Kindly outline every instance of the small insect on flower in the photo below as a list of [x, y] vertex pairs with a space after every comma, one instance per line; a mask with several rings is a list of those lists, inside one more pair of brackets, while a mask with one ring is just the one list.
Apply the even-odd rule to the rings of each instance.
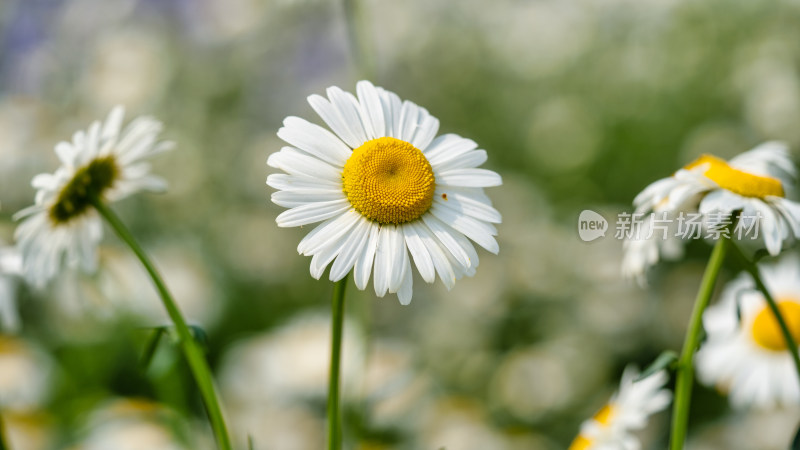
[[487, 154], [472, 141], [453, 134], [438, 135], [439, 121], [422, 108], [366, 81], [357, 83], [357, 97], [336, 87], [328, 88], [328, 99], [317, 95], [309, 96], [309, 103], [334, 133], [298, 117], [287, 117], [277, 135], [290, 145], [271, 155], [267, 164], [286, 173], [268, 175], [267, 184], [279, 191], [272, 195], [272, 202], [289, 209], [277, 217], [279, 227], [293, 227], [322, 222], [299, 243], [298, 253], [312, 256], [310, 272], [317, 280], [332, 262], [329, 278], [333, 281], [341, 280], [353, 269], [355, 285], [364, 290], [373, 271], [375, 294], [397, 293], [400, 303], [408, 304], [412, 296], [412, 259], [424, 281], [433, 283], [437, 274], [449, 290], [462, 275], [473, 276], [478, 265], [478, 255], [470, 240], [496, 254], [499, 250], [495, 225], [501, 218], [482, 188], [502, 185], [501, 177], [495, 172], [479, 168], [487, 159]]
[[668, 379], [667, 373], [663, 370], [638, 381], [639, 371], [629, 365], [623, 373], [619, 390], [611, 400], [593, 417], [582, 424], [580, 434], [575, 438], [568, 450], [609, 450], [613, 449], [628, 450], [636, 450], [641, 448], [641, 443], [631, 432], [642, 429], [646, 426], [648, 417], [666, 408], [671, 401], [671, 393], [663, 388]]
[[[758, 231], [750, 233], [734, 232], [729, 234], [742, 244], [764, 248], [773, 256], [778, 255], [784, 246], [800, 237], [800, 204], [786, 198], [796, 181], [796, 169], [790, 158], [785, 143], [771, 141], [760, 145], [727, 161], [711, 155], [703, 155], [668, 177], [650, 184], [633, 201], [637, 213], [644, 215], [645, 227], [649, 225], [650, 213], [665, 214], [673, 219], [683, 212], [701, 214], [703, 226], [713, 227], [735, 222], [734, 214], [738, 212], [741, 224]], [[662, 240], [657, 233], [649, 237], [640, 232], [638, 237], [626, 240], [622, 272], [629, 277], [643, 278], [647, 269], [658, 261], [660, 257], [681, 256], [682, 250], [681, 240], [674, 237]]]
[[[767, 409], [782, 405], [794, 407], [800, 400], [800, 386], [798, 386], [797, 373], [780, 327], [761, 292], [757, 290], [750, 274], [743, 274], [726, 286], [718, 303], [709, 307], [704, 314], [703, 321], [708, 337], [696, 355], [698, 377], [703, 383], [716, 386], [722, 391], [728, 393], [731, 404], [737, 408], [754, 407]], [[774, 297], [792, 336], [796, 342], [800, 341], [800, 259], [795, 255], [785, 255], [775, 264], [763, 266], [762, 274], [765, 284]]]
[[95, 201], [114, 202], [142, 190], [161, 191], [166, 190], [166, 182], [159, 177], [150, 174], [150, 165], [144, 159], [172, 148], [174, 143], [157, 140], [162, 128], [161, 123], [149, 117], [138, 117], [123, 129], [124, 108], [116, 107], [110, 113], [104, 123], [94, 122], [87, 131], [77, 131], [70, 142], [60, 142], [54, 149], [62, 165], [53, 174], [46, 173], [35, 176], [31, 184], [37, 189], [34, 205], [17, 213], [14, 220], [22, 220], [15, 233], [16, 243], [22, 254], [24, 276], [33, 285], [42, 286], [58, 274], [64, 258], [68, 266], [79, 266], [87, 272], [95, 271], [97, 257], [96, 249], [102, 237], [102, 222], [91, 203]]

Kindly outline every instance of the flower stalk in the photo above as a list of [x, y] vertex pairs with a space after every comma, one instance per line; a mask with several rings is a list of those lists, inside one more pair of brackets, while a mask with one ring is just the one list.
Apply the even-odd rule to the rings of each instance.
[[340, 450], [342, 445], [342, 433], [340, 403], [340, 383], [341, 349], [344, 314], [344, 303], [345, 293], [348, 276], [335, 283], [332, 298], [332, 307], [331, 354], [329, 378], [327, 410], [328, 428], [328, 450]]
[[672, 427], [670, 441], [670, 450], [682, 450], [687, 432], [688, 418], [694, 373], [693, 358], [699, 344], [702, 328], [702, 316], [710, 301], [727, 250], [730, 245], [729, 238], [722, 238], [717, 241], [705, 270], [695, 302], [686, 334], [682, 351], [677, 366], [675, 394], [672, 417]]
[[800, 355], [798, 352], [798, 346], [774, 298], [769, 291], [764, 282], [759, 269], [756, 263], [747, 259], [738, 247], [733, 246], [738, 257], [743, 263], [745, 269], [752, 277], [757, 289], [761, 292], [764, 297], [766, 302], [779, 326], [787, 345], [788, 350], [791, 355], [800, 381]]
[[127, 244], [138, 258], [150, 276], [175, 327], [182, 350], [204, 401], [211, 425], [220, 450], [232, 450], [230, 440], [219, 402], [216, 395], [210, 370], [204, 355], [191, 333], [183, 316], [159, 273], [148, 256], [116, 214], [96, 195], [91, 195], [91, 202], [94, 207], [115, 231], [120, 238]]

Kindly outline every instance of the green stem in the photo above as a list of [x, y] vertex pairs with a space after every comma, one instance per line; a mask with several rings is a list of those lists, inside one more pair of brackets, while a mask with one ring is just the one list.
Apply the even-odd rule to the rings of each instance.
[[176, 329], [184, 355], [197, 384], [205, 404], [210, 421], [220, 450], [231, 450], [231, 444], [218, 400], [214, 389], [212, 376], [204, 355], [191, 333], [178, 307], [167, 288], [163, 280], [147, 255], [126, 227], [112, 210], [100, 199], [96, 197], [91, 200], [93, 205], [120, 237], [134, 252], [149, 274]]
[[746, 271], [750, 274], [754, 281], [758, 290], [762, 293], [780, 328], [798, 373], [798, 377], [800, 377], [800, 355], [798, 352], [798, 346], [776, 302], [763, 281], [758, 266], [753, 262], [746, 258], [739, 248], [734, 246], [737, 254], [743, 263]]
[[682, 450], [686, 436], [694, 372], [693, 365], [693, 356], [698, 346], [702, 329], [702, 316], [710, 301], [729, 243], [729, 239], [723, 237], [717, 241], [705, 270], [695, 302], [677, 368], [675, 394], [672, 418], [672, 429], [670, 443], [670, 450]]
[[348, 277], [345, 277], [334, 285], [332, 300], [332, 338], [327, 409], [328, 427], [328, 450], [341, 450], [342, 440], [341, 417], [339, 403], [340, 377], [341, 346], [344, 315], [344, 303], [345, 293]]

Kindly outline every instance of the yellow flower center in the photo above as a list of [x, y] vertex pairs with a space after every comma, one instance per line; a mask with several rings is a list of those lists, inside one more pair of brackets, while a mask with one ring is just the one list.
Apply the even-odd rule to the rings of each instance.
[[[608, 425], [612, 419], [614, 411], [613, 407], [607, 403], [593, 418], [597, 422], [604, 426]], [[594, 443], [592, 440], [580, 434], [573, 440], [568, 450], [589, 450]]]
[[54, 224], [63, 224], [87, 211], [91, 206], [92, 196], [101, 197], [106, 189], [112, 187], [120, 173], [118, 165], [112, 155], [93, 160], [87, 165], [77, 170], [72, 179], [63, 187], [56, 200], [49, 210], [49, 217]]
[[415, 220], [428, 211], [432, 203], [435, 189], [435, 181], [432, 167], [422, 152], [408, 142], [390, 137], [381, 137], [367, 142], [355, 149], [345, 164], [343, 172], [343, 190], [353, 207], [365, 217], [383, 224], [399, 224]]
[[[754, 341], [763, 348], [774, 351], [785, 351], [788, 347], [779, 325], [772, 311], [769, 307], [764, 307], [757, 315], [752, 324], [751, 331]], [[778, 300], [778, 307], [791, 335], [796, 342], [800, 342], [800, 304], [797, 300]]]
[[704, 164], [709, 164], [708, 168], [704, 173], [705, 176], [713, 181], [722, 188], [745, 197], [763, 198], [767, 196], [773, 196], [784, 197], [784, 191], [780, 180], [771, 177], [756, 175], [733, 168], [724, 160], [712, 155], [705, 154], [683, 168], [689, 170]]

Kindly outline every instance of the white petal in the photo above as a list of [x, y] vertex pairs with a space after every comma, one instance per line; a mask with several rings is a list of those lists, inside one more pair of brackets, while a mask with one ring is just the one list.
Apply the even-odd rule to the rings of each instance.
[[445, 286], [449, 291], [455, 285], [456, 279], [455, 271], [446, 254], [446, 250], [443, 249], [428, 226], [424, 224], [418, 224], [417, 228], [420, 232], [420, 236], [430, 256], [437, 273]]
[[432, 165], [457, 157], [477, 148], [477, 143], [469, 139], [464, 138], [455, 134], [446, 134], [438, 137], [432, 141], [428, 148], [424, 150], [424, 154]]
[[85, 150], [86, 156], [89, 160], [95, 159], [98, 155], [101, 126], [100, 122], [96, 121], [90, 125], [88, 130], [86, 146]]
[[271, 154], [266, 163], [272, 167], [280, 169], [289, 174], [323, 179], [327, 181], [336, 182], [341, 180], [341, 170], [334, 167], [316, 158], [291, 147], [284, 147], [278, 152]]
[[55, 152], [59, 159], [61, 163], [65, 166], [69, 168], [75, 167], [76, 163], [75, 159], [78, 152], [72, 144], [67, 142], [59, 142], [55, 147]]
[[359, 138], [359, 136], [353, 128], [352, 124], [348, 123], [338, 110], [333, 104], [323, 97], [318, 95], [312, 95], [308, 97], [308, 102], [317, 113], [339, 138], [352, 148], [356, 148], [363, 144], [364, 140]]
[[493, 223], [502, 223], [502, 216], [495, 208], [471, 197], [457, 192], [445, 192], [447, 189], [440, 190], [436, 190], [434, 203], [438, 204], [443, 207], [449, 208], [459, 213], [470, 216], [482, 221]]
[[372, 84], [368, 81], [362, 80], [357, 83], [356, 89], [359, 102], [361, 106], [361, 110], [365, 112], [366, 118], [364, 122], [367, 127], [368, 134], [371, 134], [371, 138], [376, 138], [386, 136], [385, 132], [386, 126], [380, 94]]
[[449, 252], [445, 252], [445, 256], [446, 255], [450, 264], [453, 269], [455, 275], [455, 279], [458, 280], [462, 278], [466, 275], [472, 277], [476, 272], [476, 267], [465, 267], [458, 262], [453, 257]]
[[338, 281], [345, 277], [353, 267], [357, 259], [361, 254], [364, 246], [368, 243], [370, 230], [372, 227], [370, 221], [362, 217], [350, 231], [346, 241], [343, 246], [331, 269], [329, 277], [331, 281]]
[[[320, 248], [314, 254], [310, 266], [310, 271], [312, 276], [317, 279], [321, 277], [327, 267], [337, 256], [346, 251], [351, 242], [351, 238], [356, 231], [354, 223], [350, 222], [343, 225], [336, 233], [331, 235], [325, 240]], [[346, 270], [340, 278], [331, 273], [331, 280], [337, 281], [345, 276], [347, 272]]]
[[781, 229], [777, 216], [770, 206], [762, 202], [758, 201], [755, 205], [757, 209], [761, 214], [762, 218], [760, 222], [766, 248], [770, 255], [775, 256], [779, 254], [782, 246]]
[[406, 270], [409, 266], [409, 258], [401, 227], [397, 225], [392, 233], [393, 259], [391, 265], [391, 275], [389, 285], [389, 293], [397, 293], [401, 286], [405, 277]]
[[323, 248], [317, 253], [313, 255], [310, 265], [310, 273], [314, 279], [320, 279], [326, 268], [342, 250], [345, 244], [346, 237], [341, 237], [336, 240], [327, 242], [325, 247]]
[[377, 246], [379, 230], [379, 226], [374, 224], [370, 224], [368, 240], [354, 266], [354, 280], [358, 289], [363, 290], [366, 288], [373, 268], [373, 263], [375, 256]]
[[317, 193], [313, 193], [288, 191], [280, 191], [272, 194], [271, 197], [272, 202], [280, 206], [287, 208], [292, 208], [306, 204], [312, 203], [325, 202], [337, 200], [346, 199], [342, 191], [330, 191]]
[[404, 277], [402, 281], [401, 285], [397, 292], [397, 295], [401, 305], [406, 305], [410, 304], [412, 298], [413, 290], [413, 280], [412, 271], [410, 265], [410, 261], [406, 257], [406, 266], [404, 272]]
[[[420, 150], [428, 147], [438, 132], [439, 126], [439, 120], [430, 115], [425, 115], [418, 125], [413, 138], [410, 143]], [[427, 114], [427, 111], [422, 107], [423, 114]]]
[[481, 165], [487, 161], [488, 156], [485, 150], [474, 150], [454, 158], [448, 159], [437, 163], [435, 170], [442, 172], [455, 169], [470, 168], [475, 168]]
[[280, 128], [277, 134], [282, 139], [293, 146], [337, 167], [343, 167], [352, 152], [349, 147], [331, 132], [317, 125], [297, 117], [289, 116], [284, 121], [284, 127]]
[[297, 176], [280, 173], [278, 174], [270, 174], [267, 178], [266, 184], [275, 189], [297, 192], [320, 193], [338, 191], [342, 191], [341, 181], [320, 180], [320, 179], [303, 176]]
[[161, 123], [151, 118], [142, 116], [135, 119], [126, 127], [122, 133], [121, 137], [114, 149], [115, 152], [127, 161], [134, 160], [147, 150], [149, 145], [153, 143], [156, 135], [160, 132], [163, 127]]
[[476, 187], [489, 187], [502, 185], [502, 178], [495, 172], [485, 169], [472, 168], [470, 169], [455, 169], [436, 174], [436, 183], [440, 186], [446, 185], [453, 186]]
[[425, 245], [422, 240], [418, 227], [414, 222], [403, 224], [402, 228], [407, 246], [410, 252], [418, 271], [424, 280], [428, 283], [433, 283], [435, 280], [435, 271], [431, 257]]
[[125, 113], [125, 108], [121, 105], [117, 105], [110, 112], [103, 126], [101, 137], [103, 141], [110, 141], [108, 140], [116, 141], [120, 132]]
[[667, 177], [656, 181], [650, 184], [635, 197], [632, 204], [638, 209], [641, 206], [645, 206], [649, 209], [660, 201], [669, 194], [677, 182], [673, 177]]
[[388, 290], [391, 280], [392, 263], [394, 259], [394, 253], [395, 247], [391, 244], [393, 243], [394, 225], [384, 225], [380, 227], [375, 257], [374, 278], [374, 286], [375, 292], [378, 297], [383, 297]]
[[58, 185], [58, 180], [53, 174], [46, 173], [35, 175], [31, 182], [31, 186], [37, 189], [55, 190]]
[[305, 225], [322, 221], [345, 212], [351, 207], [350, 202], [345, 199], [333, 201], [309, 204], [293, 208], [283, 212], [275, 219], [279, 227], [292, 227]]
[[396, 138], [408, 142], [412, 141], [418, 123], [420, 112], [420, 108], [415, 104], [409, 101], [404, 101], [401, 106], [399, 119], [397, 123]]
[[471, 263], [468, 255], [465, 249], [461, 247], [453, 236], [453, 230], [431, 214], [425, 214], [422, 217], [424, 223], [446, 250], [453, 255], [455, 260], [461, 265], [465, 267], [469, 267]]
[[398, 138], [400, 113], [402, 103], [398, 96], [392, 92], [380, 88], [376, 88], [381, 96], [381, 101], [385, 122], [386, 123], [385, 134], [387, 136]]
[[298, 253], [305, 255], [312, 255], [318, 252], [327, 245], [327, 242], [337, 239], [347, 233], [351, 228], [360, 218], [360, 214], [352, 210], [350, 210], [338, 216], [329, 219], [316, 227], [299, 242], [297, 249]]
[[746, 203], [741, 196], [723, 189], [718, 189], [709, 193], [704, 197], [699, 206], [699, 210], [702, 214], [707, 215], [714, 212], [722, 212], [729, 213], [735, 210], [744, 208]]
[[782, 214], [791, 228], [795, 238], [800, 240], [800, 204], [786, 199], [776, 197], [768, 198], [768, 199]]
[[489, 251], [495, 254], [499, 253], [499, 246], [493, 235], [495, 234], [493, 229], [489, 227], [489, 224], [484, 223], [465, 215], [461, 215], [451, 209], [443, 207], [438, 203], [434, 203], [430, 212], [444, 223], [466, 236]]
[[359, 146], [369, 140], [359, 111], [360, 107], [358, 101], [351, 93], [344, 91], [334, 86], [327, 89], [328, 97], [332, 104], [338, 111], [340, 115], [346, 122], [353, 133], [360, 142]]

